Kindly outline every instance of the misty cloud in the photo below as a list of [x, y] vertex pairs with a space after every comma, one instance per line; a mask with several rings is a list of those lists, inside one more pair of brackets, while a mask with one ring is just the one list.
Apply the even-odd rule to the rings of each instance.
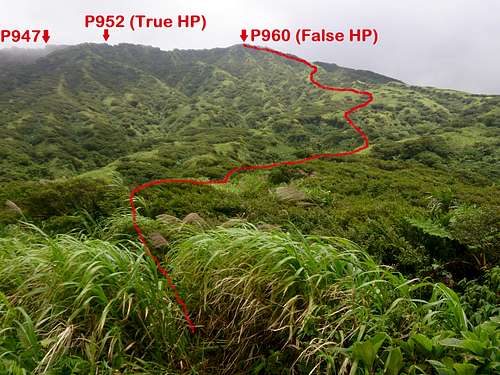
[[342, 1], [323, 0], [313, 1], [280, 0], [276, 1], [215, 1], [173, 0], [169, 1], [91, 0], [79, 1], [47, 0], [42, 2], [1, 0], [0, 24], [2, 28], [51, 28], [52, 44], [73, 44], [85, 42], [103, 43], [100, 30], [84, 28], [84, 15], [89, 14], [122, 14], [126, 16], [139, 13], [160, 17], [172, 17], [181, 14], [204, 14], [207, 18], [207, 29], [203, 32], [196, 30], [143, 30], [135, 32], [127, 30], [112, 30], [109, 42], [113, 44], [124, 42], [151, 45], [165, 49], [190, 49], [224, 47], [241, 42], [239, 36], [241, 28], [263, 27], [295, 29], [299, 27], [345, 31], [351, 28], [365, 27], [376, 28], [380, 34], [380, 42], [376, 46], [359, 44], [305, 44], [299, 47], [294, 43], [267, 43], [266, 45], [316, 61], [333, 62], [344, 66], [375, 71], [414, 84], [450, 88], [479, 93], [500, 93], [500, 21], [500, 1], [493, 0], [473, 1], [462, 0], [392, 1], [386, 0], [370, 1], [366, 0]]

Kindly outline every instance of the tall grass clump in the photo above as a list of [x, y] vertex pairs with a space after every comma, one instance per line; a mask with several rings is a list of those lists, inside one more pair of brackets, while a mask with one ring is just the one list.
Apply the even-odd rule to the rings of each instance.
[[50, 239], [39, 233], [32, 233], [19, 239], [1, 238], [0, 301], [0, 373], [15, 365], [32, 373], [45, 373], [51, 368], [85, 374], [110, 372], [112, 368], [147, 373], [148, 363], [154, 363], [157, 371], [168, 364], [182, 368], [187, 365], [187, 343], [182, 324], [183, 318], [166, 290], [166, 281], [156, 271], [154, 264], [144, 259], [138, 246], [132, 244], [128, 247], [113, 245], [107, 242], [63, 235]]
[[341, 238], [300, 237], [280, 232], [262, 232], [249, 225], [195, 232], [190, 226], [175, 229], [182, 234], [172, 241], [161, 257], [187, 304], [198, 331], [191, 336], [179, 307], [153, 263], [142, 256], [142, 249], [136, 244], [116, 245], [106, 241], [63, 235], [51, 238], [34, 228], [0, 240], [0, 373], [143, 373], [147, 374], [180, 373], [330, 373], [334, 374], [409, 373], [430, 373], [435, 369], [440, 373], [487, 373], [495, 370], [499, 334], [498, 321], [494, 319], [473, 328], [464, 313], [457, 295], [444, 285], [406, 279], [389, 268], [378, 265], [353, 243]]
[[[191, 290], [190, 306], [199, 306], [194, 319], [202, 325], [201, 332], [205, 337], [210, 337], [220, 350], [214, 357], [227, 368], [242, 370], [245, 364], [270, 372], [276, 367], [291, 368], [298, 372], [318, 372], [341, 373], [363, 365], [368, 369], [384, 366], [389, 352], [377, 356], [375, 349], [383, 347], [388, 351], [406, 341], [415, 334], [432, 337], [438, 332], [458, 332], [469, 329], [467, 319], [454, 292], [442, 284], [435, 285], [416, 280], [407, 280], [403, 276], [375, 263], [373, 259], [351, 242], [340, 238], [305, 237], [296, 239], [287, 234], [259, 232], [248, 226], [243, 228], [219, 229], [191, 237], [175, 246], [170, 255], [171, 263], [183, 288]], [[367, 363], [361, 360], [362, 343], [374, 353]], [[371, 345], [363, 342], [374, 338], [379, 341]], [[420, 360], [416, 354], [410, 359], [416, 363]]]

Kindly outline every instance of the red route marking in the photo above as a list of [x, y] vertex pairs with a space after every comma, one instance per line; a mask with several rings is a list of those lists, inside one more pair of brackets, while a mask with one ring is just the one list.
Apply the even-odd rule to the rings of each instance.
[[317, 87], [326, 90], [338, 92], [348, 92], [366, 96], [368, 100], [345, 111], [343, 117], [349, 124], [363, 139], [363, 145], [352, 150], [338, 153], [327, 153], [310, 156], [299, 160], [278, 162], [276, 163], [233, 168], [220, 180], [201, 181], [188, 179], [165, 179], [155, 180], [138, 186], [131, 191], [129, 198], [131, 209], [133, 225], [146, 252], [154, 261], [158, 269], [164, 276], [170, 288], [173, 292], [176, 300], [181, 308], [190, 330], [194, 333], [196, 328], [190, 317], [186, 304], [177, 291], [176, 287], [165, 268], [161, 265], [160, 261], [156, 256], [152, 255], [147, 245], [146, 239], [137, 223], [137, 210], [134, 203], [134, 198], [136, 194], [149, 187], [169, 183], [188, 183], [194, 185], [226, 184], [232, 175], [242, 171], [261, 169], [269, 169], [283, 165], [296, 165], [305, 163], [309, 161], [327, 157], [338, 157], [350, 155], [357, 153], [369, 147], [368, 136], [350, 119], [349, 115], [357, 110], [367, 106], [373, 101], [373, 94], [366, 91], [361, 91], [351, 88], [340, 88], [324, 85], [315, 80], [314, 76], [318, 70], [317, 66], [301, 58], [283, 53], [269, 48], [243, 44], [245, 48], [271, 53], [293, 61], [299, 62], [310, 68], [309, 79], [312, 84]]

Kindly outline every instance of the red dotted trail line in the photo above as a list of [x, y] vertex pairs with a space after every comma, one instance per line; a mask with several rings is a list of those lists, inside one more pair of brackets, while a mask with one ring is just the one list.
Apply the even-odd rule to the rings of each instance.
[[361, 91], [351, 88], [340, 88], [324, 85], [315, 80], [314, 76], [318, 70], [317, 66], [303, 59], [293, 56], [268, 48], [242, 44], [246, 48], [271, 53], [293, 61], [299, 62], [310, 68], [309, 79], [312, 84], [317, 87], [326, 90], [338, 92], [348, 92], [368, 97], [365, 101], [345, 111], [343, 117], [356, 132], [362, 137], [363, 141], [362, 145], [352, 150], [338, 153], [324, 153], [293, 161], [286, 161], [269, 164], [240, 167], [233, 168], [220, 180], [201, 181], [188, 179], [165, 179], [155, 180], [138, 186], [131, 191], [129, 198], [131, 209], [133, 225], [144, 248], [147, 255], [152, 258], [161, 274], [166, 278], [169, 288], [173, 291], [176, 300], [182, 310], [184, 316], [192, 333], [197, 329], [190, 317], [186, 304], [179, 294], [174, 283], [166, 270], [161, 264], [159, 259], [151, 253], [147, 245], [147, 242], [140, 227], [137, 223], [137, 210], [134, 202], [134, 198], [138, 193], [147, 188], [161, 184], [180, 183], [188, 183], [194, 185], [203, 185], [226, 184], [233, 175], [239, 172], [251, 170], [264, 169], [270, 169], [278, 166], [287, 165], [296, 165], [305, 163], [309, 161], [327, 157], [340, 157], [354, 154], [368, 148], [369, 144], [367, 135], [350, 119], [349, 115], [358, 110], [369, 105], [373, 100], [372, 93], [365, 91]]

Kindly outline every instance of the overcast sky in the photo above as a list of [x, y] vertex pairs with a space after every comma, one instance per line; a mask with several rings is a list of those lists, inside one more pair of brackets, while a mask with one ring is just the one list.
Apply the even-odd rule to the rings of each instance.
[[94, 28], [84, 29], [85, 14], [144, 14], [157, 17], [175, 17], [179, 14], [203, 14], [207, 19], [207, 30], [146, 30], [133, 32], [128, 30], [111, 31], [109, 42], [113, 44], [124, 42], [151, 45], [167, 50], [175, 48], [190, 49], [225, 47], [241, 42], [239, 36], [241, 29], [258, 27], [295, 29], [299, 28], [326, 29], [333, 31], [346, 31], [350, 28], [368, 27], [377, 29], [380, 35], [380, 42], [374, 46], [353, 43], [305, 45], [268, 43], [264, 44], [311, 60], [332, 62], [349, 67], [370, 70], [403, 80], [407, 83], [457, 89], [477, 93], [500, 93], [500, 0], [286, 0], [62, 0], [0, 0], [0, 28], [50, 28], [52, 37], [50, 44], [74, 44], [84, 42], [103, 42], [102, 32]]

